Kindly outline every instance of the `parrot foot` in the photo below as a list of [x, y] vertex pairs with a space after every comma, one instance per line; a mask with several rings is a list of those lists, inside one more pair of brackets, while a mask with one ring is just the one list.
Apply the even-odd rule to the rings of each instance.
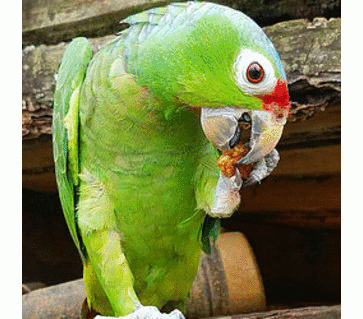
[[240, 198], [239, 191], [242, 185], [242, 179], [238, 168], [236, 168], [236, 174], [231, 177], [225, 177], [220, 171], [220, 174], [216, 189], [215, 196], [215, 200], [213, 206], [209, 215], [212, 217], [217, 217], [221, 218], [230, 217], [236, 209], [240, 202]]
[[[116, 318], [121, 319], [185, 319], [184, 315], [178, 310], [175, 310], [168, 314], [164, 313], [161, 313], [156, 307], [152, 306], [142, 306], [139, 308], [134, 312], [126, 316], [118, 317]], [[94, 319], [113, 319], [116, 317], [110, 317], [97, 315]]]
[[280, 157], [278, 151], [274, 148], [268, 155], [255, 163], [253, 169], [250, 174], [250, 176], [247, 180], [243, 182], [243, 188], [248, 187], [253, 185], [257, 183], [261, 183], [261, 180], [265, 178], [271, 174], [271, 173], [276, 167], [279, 161]]

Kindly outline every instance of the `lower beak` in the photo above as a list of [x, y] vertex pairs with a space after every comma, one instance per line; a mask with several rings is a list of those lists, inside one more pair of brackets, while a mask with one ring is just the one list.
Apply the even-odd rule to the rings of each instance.
[[283, 129], [287, 119], [281, 120], [277, 120], [273, 112], [261, 110], [252, 111], [250, 116], [252, 123], [250, 140], [249, 144], [250, 150], [241, 160], [236, 163], [241, 164], [252, 164], [263, 158], [269, 154], [275, 147], [279, 141], [282, 135]]
[[251, 133], [249, 143], [249, 147], [250, 151], [237, 164], [253, 164], [266, 156], [275, 148], [281, 137], [286, 118], [279, 120], [271, 111], [259, 110], [253, 110], [238, 108], [227, 107], [223, 108], [202, 108], [201, 119], [202, 127], [206, 136], [219, 150], [224, 151], [230, 149], [231, 140], [237, 138], [235, 136], [239, 126], [238, 120], [241, 119], [243, 113], [248, 113], [251, 120]]

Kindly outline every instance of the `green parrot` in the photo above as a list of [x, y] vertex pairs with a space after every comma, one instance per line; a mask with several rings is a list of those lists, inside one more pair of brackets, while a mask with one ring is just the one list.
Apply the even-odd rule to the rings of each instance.
[[[228, 217], [240, 206], [240, 188], [257, 183], [270, 174], [280, 159], [275, 147], [281, 136], [290, 106], [286, 77], [279, 57], [271, 42], [259, 26], [242, 13], [227, 7], [206, 2], [176, 3], [142, 12], [123, 20], [130, 26], [94, 55], [86, 38], [75, 38], [67, 48], [58, 70], [54, 104], [53, 139], [56, 175], [62, 207], [68, 227], [82, 259], [88, 307], [102, 316], [129, 318], [184, 318], [182, 312], [192, 284], [196, 276], [202, 248], [208, 252], [218, 235], [220, 217]], [[222, 151], [233, 149], [241, 139], [240, 122], [250, 122], [251, 130], [248, 144], [249, 152], [237, 163], [254, 165], [249, 179], [243, 179], [237, 167], [233, 177], [224, 176], [215, 162]]]

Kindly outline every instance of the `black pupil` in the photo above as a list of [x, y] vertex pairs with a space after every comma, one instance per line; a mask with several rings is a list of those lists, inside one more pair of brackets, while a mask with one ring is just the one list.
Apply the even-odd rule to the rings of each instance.
[[249, 78], [253, 79], [251, 80], [256, 80], [260, 79], [260, 78], [262, 74], [261, 68], [258, 64], [254, 64], [249, 67], [248, 72]]

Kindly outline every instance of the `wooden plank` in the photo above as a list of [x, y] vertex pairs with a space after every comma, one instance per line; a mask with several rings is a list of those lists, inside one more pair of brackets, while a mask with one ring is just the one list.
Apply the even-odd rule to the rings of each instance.
[[272, 176], [286, 176], [284, 177], [291, 176], [299, 177], [308, 176], [319, 176], [340, 174], [341, 170], [341, 145], [333, 145], [331, 146], [327, 146], [311, 148], [293, 149], [280, 150], [280, 162], [272, 174]]
[[[277, 167], [269, 178], [263, 181], [262, 185], [266, 183], [272, 178], [298, 178], [312, 176], [327, 176], [340, 174], [341, 168], [341, 160], [340, 162], [341, 150], [340, 145], [326, 146], [313, 148], [291, 149], [284, 149], [280, 150], [280, 161]], [[53, 159], [51, 138], [48, 136], [43, 136], [42, 138], [25, 140], [23, 142], [23, 159], [22, 163], [23, 187], [29, 189], [37, 191], [53, 193], [57, 191], [54, 174], [54, 163]]]
[[[64, 41], [76, 36], [83, 35], [90, 37], [101, 36], [117, 32], [120, 28], [119, 21], [129, 15], [155, 6], [164, 5], [171, 2], [170, 0], [51, 0], [23, 0], [23, 45], [38, 44], [53, 44]], [[230, 6], [247, 14], [262, 26], [271, 25], [282, 20], [321, 16], [340, 16], [340, 0], [321, 0], [314, 4], [301, 0], [271, 0], [261, 5], [256, 6], [254, 2], [239, 0], [231, 2], [227, 0], [219, 0], [214, 2]]]
[[268, 312], [248, 314], [242, 315], [237, 315], [218, 317], [211, 317], [205, 319], [261, 319], [265, 318], [272, 319], [292, 319], [290, 318], [299, 319], [327, 319], [325, 318], [333, 319], [337, 319], [341, 318], [341, 305], [331, 306], [312, 307], [292, 309], [282, 310], [276, 310]]
[[242, 215], [248, 213], [268, 213], [275, 214], [278, 212], [308, 212], [331, 211], [333, 212], [340, 211], [341, 207], [340, 199], [341, 195], [341, 180], [340, 175], [331, 176], [295, 178], [283, 178], [271, 177], [267, 179], [262, 183], [248, 188], [242, 189], [241, 193], [242, 201], [238, 212]]
[[57, 188], [54, 169], [54, 164], [51, 139], [50, 137], [36, 139], [23, 142], [22, 151], [22, 187], [28, 189], [49, 194], [57, 192]]
[[[280, 51], [282, 60], [286, 60], [285, 66], [289, 80], [289, 88], [293, 105], [293, 111], [289, 121], [296, 123], [301, 120], [314, 121], [314, 130], [307, 129], [307, 124], [293, 124], [296, 128], [300, 126], [301, 130], [298, 134], [297, 144], [306, 139], [309, 143], [314, 142], [315, 146], [327, 139], [330, 143], [340, 143], [340, 63], [340, 19], [330, 20], [317, 20], [311, 23], [303, 20], [284, 22], [272, 27], [264, 28]], [[67, 44], [62, 43], [55, 45], [28, 46], [23, 51], [23, 139], [37, 138], [42, 135], [50, 134], [50, 130], [54, 88], [55, 84], [54, 74], [58, 66]], [[89, 39], [95, 52], [103, 45], [115, 37], [109, 36], [100, 38]], [[292, 51], [291, 47], [284, 49], [285, 42], [292, 42], [296, 44], [296, 51]], [[323, 58], [310, 60], [308, 56], [318, 56]], [[321, 121], [327, 121], [328, 127], [321, 125]], [[314, 54], [310, 51], [313, 40]], [[287, 126], [285, 136], [289, 135], [289, 130]], [[326, 108], [325, 114], [319, 111]], [[309, 62], [309, 68], [303, 61]], [[298, 46], [301, 41], [302, 45]]]
[[66, 41], [78, 36], [94, 37], [114, 34], [122, 29], [120, 21], [130, 15], [172, 1], [152, 0], [97, 0], [92, 1], [86, 0], [39, 0], [35, 1], [31, 0], [23, 0], [23, 45], [56, 44], [62, 41]]
[[[295, 82], [304, 76], [309, 75], [317, 75], [309, 83], [316, 85], [322, 85], [328, 74], [334, 74], [338, 83], [340, 80], [341, 64], [341, 19], [333, 19], [317, 18], [310, 22], [303, 20], [295, 20], [276, 24], [272, 26], [264, 28], [265, 33], [270, 37], [281, 57], [285, 70], [289, 75], [289, 79], [290, 83]], [[331, 75], [329, 75], [329, 82], [331, 79]]]
[[[31, 46], [27, 47], [23, 50], [22, 63], [23, 72], [22, 73], [22, 119], [23, 139], [29, 139], [38, 138], [39, 136], [51, 134], [52, 110], [55, 86], [55, 73], [57, 69], [67, 45], [65, 42], [54, 46], [48, 46], [42, 45], [37, 47]], [[104, 45], [116, 37], [114, 35], [95, 39], [89, 39], [93, 50], [96, 52]]]
[[[296, 125], [286, 127], [281, 143], [281, 147], [296, 147], [294, 140], [302, 147], [308, 147], [333, 143], [340, 144], [341, 117], [340, 98], [341, 70], [341, 19], [335, 19], [327, 20], [323, 18], [318, 18], [310, 23], [305, 23], [301, 20], [290, 21], [289, 23], [280, 23], [264, 29], [271, 39], [280, 55], [288, 78], [290, 98], [293, 103], [292, 112], [289, 121]], [[309, 120], [309, 124], [305, 124], [304, 120]], [[324, 136], [324, 140], [320, 137]]]
[[241, 232], [245, 235], [254, 251], [264, 283], [267, 305], [276, 304], [293, 304], [297, 302], [325, 302], [329, 301], [339, 304], [341, 296], [341, 234], [339, 230], [324, 228], [291, 227], [284, 224], [253, 222], [235, 218], [241, 216], [236, 214], [231, 217], [222, 221], [222, 225], [227, 232]]
[[285, 126], [283, 135], [277, 147], [280, 150], [284, 149], [316, 147], [341, 143], [341, 105], [340, 104], [332, 104], [322, 109], [319, 107], [310, 107], [310, 111], [306, 110], [310, 114], [303, 118], [298, 115], [297, 116], [293, 115], [289, 117], [288, 122]]
[[341, 149], [339, 145], [312, 148], [290, 149], [280, 151], [281, 161], [272, 174], [259, 185], [241, 190], [242, 203], [238, 211], [232, 218], [235, 222], [241, 224], [247, 222], [285, 225], [309, 228], [321, 228], [335, 230], [340, 230], [341, 224], [341, 180], [340, 176], [341, 168]]
[[275, 212], [261, 213], [257, 212], [249, 213], [242, 212], [240, 215], [235, 217], [235, 222], [242, 223], [246, 223], [246, 222], [258, 224], [271, 224], [291, 226], [300, 228], [336, 230], [339, 231], [341, 228], [341, 215], [340, 211], [316, 211], [312, 212], [300, 211], [283, 212], [279, 211], [280, 212]]

